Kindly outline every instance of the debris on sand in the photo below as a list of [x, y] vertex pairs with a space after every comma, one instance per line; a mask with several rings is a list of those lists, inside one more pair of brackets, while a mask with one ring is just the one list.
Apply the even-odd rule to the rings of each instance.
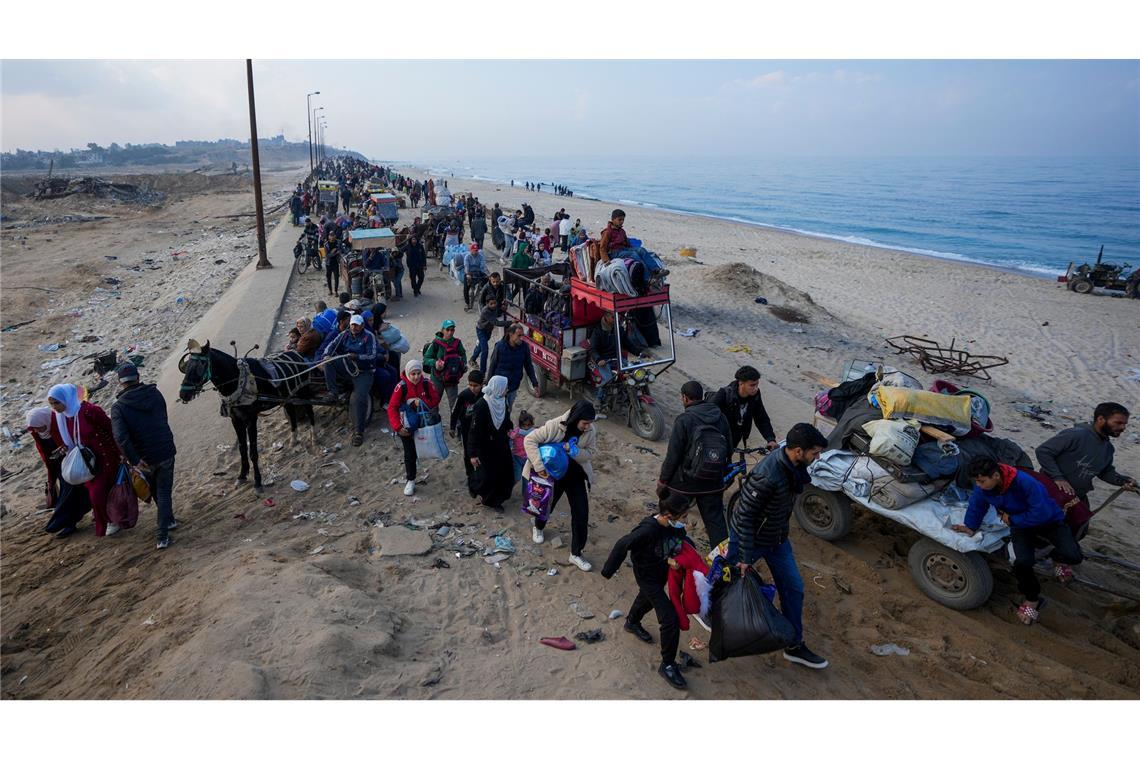
[[165, 194], [132, 184], [111, 182], [97, 177], [81, 177], [77, 178], [53, 177], [39, 182], [30, 196], [36, 200], [43, 200], [61, 198], [76, 194], [90, 195], [121, 202], [148, 205], [156, 205], [163, 202]]

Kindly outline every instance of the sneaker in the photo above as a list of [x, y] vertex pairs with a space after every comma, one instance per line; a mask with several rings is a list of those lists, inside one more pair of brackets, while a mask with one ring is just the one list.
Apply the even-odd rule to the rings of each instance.
[[167, 525], [167, 529], [168, 531], [177, 529], [178, 528], [178, 524], [176, 520], [171, 520], [171, 522]]
[[159, 539], [156, 545], [156, 550], [163, 550], [169, 547], [171, 542], [170, 537]]
[[700, 626], [706, 630], [706, 631], [711, 633], [711, 623], [702, 616], [698, 614], [693, 616]]
[[630, 633], [646, 643], [652, 644], [654, 640], [651, 634], [639, 623], [635, 623], [627, 619], [623, 626], [623, 630]]
[[106, 537], [109, 537], [118, 533], [121, 529], [119, 525], [115, 524], [109, 524], [106, 529], [105, 534]]
[[1063, 563], [1057, 563], [1054, 568], [1054, 573], [1059, 582], [1066, 585], [1074, 579], [1074, 573], [1071, 566]]
[[405, 496], [410, 496], [414, 495], [415, 491], [415, 480], [407, 480], [403, 492]]
[[569, 560], [583, 571], [588, 572], [592, 570], [592, 564], [579, 555], [570, 555]]
[[827, 660], [814, 653], [804, 644], [801, 643], [795, 646], [786, 648], [783, 655], [786, 660], [814, 669], [825, 669], [829, 664]]
[[536, 544], [540, 544], [544, 542], [544, 535], [543, 530], [537, 528], [532, 526], [532, 541]]
[[687, 682], [681, 674], [676, 664], [663, 664], [658, 668], [658, 672], [674, 689], [683, 690], [687, 689]]

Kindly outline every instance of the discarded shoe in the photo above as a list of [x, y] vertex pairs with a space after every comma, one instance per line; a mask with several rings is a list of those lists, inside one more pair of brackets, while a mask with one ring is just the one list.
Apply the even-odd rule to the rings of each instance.
[[548, 637], [540, 639], [540, 643], [557, 649], [568, 651], [576, 649], [576, 645], [571, 641], [562, 636], [558, 637]]

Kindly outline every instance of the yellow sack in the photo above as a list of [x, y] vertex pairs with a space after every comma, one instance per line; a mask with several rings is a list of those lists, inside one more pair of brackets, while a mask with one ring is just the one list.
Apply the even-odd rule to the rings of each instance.
[[879, 385], [874, 392], [884, 419], [916, 419], [933, 425], [950, 425], [963, 434], [971, 429], [970, 395], [953, 396], [927, 391]]

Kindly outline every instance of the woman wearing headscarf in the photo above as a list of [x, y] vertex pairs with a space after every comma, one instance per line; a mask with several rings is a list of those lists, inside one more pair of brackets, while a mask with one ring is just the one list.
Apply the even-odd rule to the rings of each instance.
[[72, 486], [61, 479], [62, 452], [55, 443], [51, 431], [53, 413], [49, 407], [39, 407], [29, 411], [26, 416], [26, 430], [31, 436], [46, 468], [45, 500], [47, 509], [52, 509], [53, 513], [45, 527], [45, 532], [56, 533], [58, 537], [65, 537], [75, 532], [75, 525], [90, 508], [85, 488]]
[[440, 402], [440, 395], [432, 382], [424, 376], [422, 361], [413, 359], [407, 362], [400, 381], [396, 386], [391, 395], [387, 412], [391, 428], [399, 437], [403, 447], [406, 481], [404, 493], [408, 497], [415, 493], [415, 482], [418, 458], [412, 430], [405, 425], [405, 417], [401, 414], [402, 408], [421, 413], [437, 408]]
[[481, 497], [482, 504], [497, 511], [503, 511], [503, 503], [510, 497], [514, 483], [514, 467], [509, 434], [512, 428], [508, 405], [506, 400], [507, 380], [502, 376], [493, 376], [484, 386], [481, 399], [476, 402], [472, 409], [472, 418], [468, 441], [468, 456], [474, 469], [475, 492]]
[[[549, 479], [539, 452], [539, 447], [548, 444], [560, 444], [569, 448], [570, 439], [577, 438], [577, 454], [569, 458], [569, 466], [564, 476], [554, 482], [551, 512], [563, 494], [567, 495], [571, 513], [571, 534], [570, 561], [584, 571], [591, 571], [592, 565], [581, 556], [587, 540], [588, 522], [588, 489], [592, 483], [593, 475], [591, 462], [596, 450], [595, 408], [589, 401], [579, 400], [564, 414], [547, 422], [524, 437], [524, 447], [527, 456], [522, 475], [526, 481], [534, 474]], [[543, 531], [548, 521], [535, 518], [532, 536], [534, 543], [542, 543], [544, 539]]]
[[94, 453], [96, 464], [95, 478], [83, 484], [94, 513], [96, 536], [112, 535], [120, 530], [119, 525], [108, 525], [106, 509], [107, 497], [115, 482], [122, 456], [114, 440], [111, 421], [106, 413], [98, 406], [83, 399], [86, 394], [73, 384], [61, 384], [52, 387], [48, 394], [48, 404], [54, 412], [51, 422], [51, 433], [57, 444], [69, 452], [81, 443]]

